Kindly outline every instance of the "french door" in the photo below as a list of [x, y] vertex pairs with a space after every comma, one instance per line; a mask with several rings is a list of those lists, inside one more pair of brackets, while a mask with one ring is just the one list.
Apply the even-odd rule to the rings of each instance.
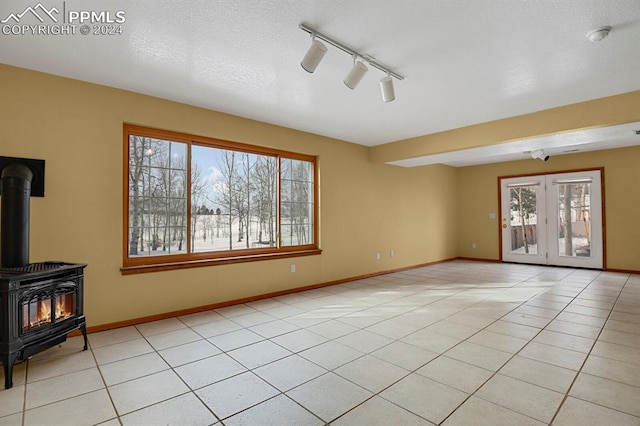
[[603, 262], [601, 170], [587, 171], [500, 179], [502, 257], [503, 261], [591, 268], [603, 268]]

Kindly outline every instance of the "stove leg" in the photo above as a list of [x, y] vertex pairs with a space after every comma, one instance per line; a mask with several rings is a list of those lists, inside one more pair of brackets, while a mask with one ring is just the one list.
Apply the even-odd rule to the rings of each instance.
[[2, 357], [2, 362], [4, 371], [5, 379], [5, 389], [9, 389], [13, 387], [12, 377], [14, 364], [18, 357], [19, 351], [15, 353], [11, 353], [7, 355]]
[[82, 324], [80, 327], [80, 330], [83, 336], [84, 340], [84, 345], [83, 349], [85, 352], [88, 348], [87, 333], [86, 328], [86, 324]]

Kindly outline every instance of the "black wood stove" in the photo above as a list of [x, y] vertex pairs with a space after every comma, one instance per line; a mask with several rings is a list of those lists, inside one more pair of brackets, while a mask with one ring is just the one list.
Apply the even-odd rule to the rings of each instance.
[[13, 368], [16, 361], [25, 360], [35, 354], [65, 341], [69, 332], [80, 330], [84, 338], [84, 349], [87, 350], [86, 321], [83, 311], [83, 281], [85, 264], [76, 264], [61, 262], [51, 262], [29, 263], [29, 211], [32, 180], [39, 178], [43, 196], [44, 190], [42, 182], [44, 166], [33, 165], [33, 160], [13, 159], [3, 166], [6, 157], [0, 157], [1, 181], [0, 186], [1, 216], [0, 239], [0, 360], [3, 364], [6, 389], [11, 388]]
[[65, 341], [68, 333], [79, 329], [84, 337], [84, 349], [87, 349], [86, 322], [83, 312], [83, 271], [86, 265], [55, 262], [31, 263], [27, 267], [5, 268], [0, 269], [0, 360], [3, 365], [5, 377], [5, 389], [11, 388], [13, 365], [18, 360], [24, 360], [35, 354]]

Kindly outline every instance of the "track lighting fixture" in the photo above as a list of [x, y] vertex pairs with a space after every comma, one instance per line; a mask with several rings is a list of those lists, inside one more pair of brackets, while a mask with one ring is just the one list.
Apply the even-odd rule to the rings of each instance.
[[366, 66], [362, 61], [358, 60], [354, 57], [354, 62], [352, 68], [347, 75], [344, 80], [344, 84], [349, 88], [353, 90], [357, 86], [364, 76], [368, 70]]
[[395, 98], [395, 93], [393, 84], [393, 80], [391, 76], [387, 75], [380, 80], [380, 86], [382, 98], [383, 102], [392, 102]]
[[311, 46], [310, 46], [301, 63], [302, 68], [309, 73], [313, 73], [323, 58], [327, 51], [327, 47], [321, 42], [313, 37]]
[[380, 86], [382, 98], [384, 102], [389, 102], [395, 100], [395, 93], [393, 83], [393, 77], [402, 81], [404, 77], [383, 66], [375, 61], [371, 56], [364, 55], [329, 37], [301, 23], [299, 28], [310, 34], [313, 39], [312, 44], [301, 62], [302, 67], [310, 73], [313, 73], [326, 53], [327, 48], [319, 39], [351, 55], [354, 59], [353, 66], [347, 75], [344, 80], [345, 85], [353, 90], [360, 82], [368, 70], [367, 64], [385, 73], [387, 75], [380, 80]]
[[550, 156], [545, 154], [544, 150], [535, 150], [531, 152], [531, 157], [534, 159], [540, 159], [540, 160], [545, 162], [549, 160]]

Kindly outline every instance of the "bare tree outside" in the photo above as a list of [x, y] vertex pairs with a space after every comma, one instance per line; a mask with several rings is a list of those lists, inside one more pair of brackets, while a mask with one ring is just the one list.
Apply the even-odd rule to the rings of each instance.
[[[182, 241], [185, 236], [186, 212], [186, 165], [185, 161], [186, 149], [185, 144], [138, 136], [131, 136], [129, 142], [129, 236], [129, 256], [167, 254], [182, 250]], [[171, 249], [172, 244], [177, 245], [177, 249]]]
[[[524, 186], [510, 188], [510, 207], [512, 218], [512, 229], [514, 229], [514, 218], [520, 227], [515, 229], [517, 233], [516, 238], [512, 238], [512, 251], [523, 248], [525, 253], [529, 254], [532, 246], [538, 242], [534, 239], [536, 231], [534, 227], [537, 227], [536, 206], [536, 192], [535, 188]], [[518, 242], [522, 240], [522, 245]]]
[[144, 165], [145, 155], [149, 155], [150, 145], [150, 138], [138, 136], [132, 136], [129, 141], [129, 227], [130, 231], [129, 236], [129, 255], [138, 255], [138, 244], [141, 239], [142, 201], [142, 197], [144, 193]]
[[[237, 250], [275, 246], [276, 240], [277, 172], [277, 162], [275, 157], [215, 148], [198, 147], [192, 157], [202, 170], [209, 170], [209, 175], [200, 180], [207, 182], [203, 190], [206, 209], [214, 213], [215, 233], [210, 236], [208, 244], [196, 245], [195, 250]], [[226, 246], [221, 246], [222, 238], [226, 238]]]
[[201, 168], [197, 163], [191, 165], [191, 218], [190, 222], [191, 230], [191, 251], [195, 251], [195, 241], [197, 237], [198, 223], [200, 220], [202, 223], [202, 227], [206, 236], [206, 225], [205, 218], [209, 215], [209, 211], [206, 205], [208, 203], [206, 191], [206, 183], [203, 178]]
[[231, 197], [238, 221], [237, 226], [238, 226], [237, 241], [239, 244], [237, 248], [245, 245], [249, 249], [249, 241], [247, 233], [247, 239], [243, 242], [245, 238], [245, 230], [248, 229], [249, 211], [249, 205], [248, 201], [249, 197], [250, 185], [249, 177], [245, 171], [248, 167], [248, 154], [238, 153], [234, 153], [237, 162], [233, 181], [231, 189]]
[[234, 199], [234, 190], [236, 179], [236, 168], [235, 151], [224, 150], [219, 162], [219, 169], [222, 177], [221, 180], [221, 184], [215, 195], [216, 202], [223, 206], [226, 212], [228, 219], [228, 226], [229, 250], [233, 250], [233, 229], [235, 200]]
[[285, 246], [314, 244], [314, 162], [193, 143], [172, 141], [130, 134], [129, 141], [128, 245], [126, 254], [131, 257], [262, 249]]
[[572, 185], [561, 185], [560, 190], [560, 197], [562, 204], [561, 211], [562, 213], [560, 218], [564, 239], [564, 255], [570, 255], [573, 253], [573, 240], [571, 237], [573, 233], [572, 228], [572, 210], [571, 205], [573, 188]]
[[587, 255], [590, 253], [589, 217], [590, 211], [589, 191], [590, 187], [587, 183], [570, 183], [568, 184], [560, 184], [558, 188], [559, 206], [559, 240], [561, 241], [560, 254], [564, 256]]
[[304, 245], [312, 242], [313, 214], [313, 179], [311, 163], [304, 161], [289, 159], [282, 159], [281, 164], [281, 211], [282, 245]]
[[257, 243], [262, 246], [271, 246], [275, 245], [276, 235], [275, 236], [276, 225], [275, 221], [276, 217], [276, 192], [277, 164], [274, 158], [259, 155], [253, 167], [252, 180], [255, 186], [252, 205], [253, 209], [252, 214], [256, 217], [258, 229], [257, 230]]

